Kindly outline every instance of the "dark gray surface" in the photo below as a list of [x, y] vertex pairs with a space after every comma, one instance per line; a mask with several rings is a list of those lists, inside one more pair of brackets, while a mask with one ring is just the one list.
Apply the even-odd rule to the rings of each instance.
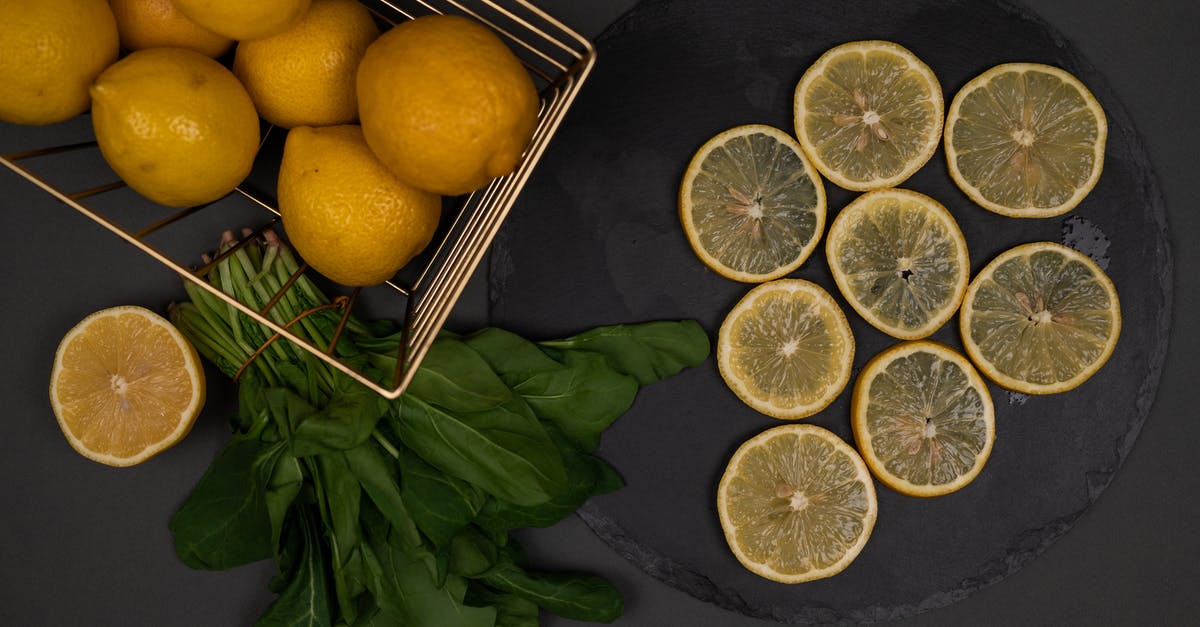
[[[645, 0], [596, 39], [599, 65], [522, 195], [523, 209], [514, 212], [492, 246], [492, 322], [526, 335], [558, 337], [602, 323], [696, 317], [711, 335], [748, 286], [721, 278], [696, 259], [678, 225], [676, 197], [683, 171], [699, 144], [738, 123], [764, 123], [790, 130], [793, 124], [792, 89], [806, 67], [828, 48], [855, 39], [885, 39], [907, 46], [933, 68], [948, 95], [992, 65], [1017, 59], [1064, 67], [1090, 86], [1111, 119], [1103, 175], [1096, 187], [1069, 217], [1038, 220], [1008, 219], [977, 207], [951, 182], [941, 153], [902, 185], [944, 202], [962, 227], [976, 272], [1005, 248], [1032, 241], [1066, 241], [1091, 252], [1112, 278], [1122, 299], [1123, 334], [1109, 363], [1085, 384], [1068, 393], [1038, 397], [1010, 396], [995, 385], [997, 441], [986, 469], [969, 487], [941, 499], [916, 499], [879, 488], [879, 520], [863, 553], [841, 575], [795, 587], [769, 582], [741, 568], [726, 547], [714, 506], [715, 487], [733, 448], [777, 422], [746, 407], [726, 388], [713, 361], [643, 392], [634, 407], [606, 433], [598, 453], [625, 475], [627, 488], [594, 499], [582, 513], [589, 526], [625, 557], [654, 576], [696, 597], [742, 614], [797, 624], [893, 620], [952, 603], [1015, 572], [1067, 531], [1117, 471], [1149, 410], [1166, 350], [1171, 275], [1162, 198], [1128, 118], [1099, 75], [1030, 12], [984, 0], [955, 3], [909, 1], [876, 13], [877, 2], [848, 0], [795, 12], [789, 0], [759, 1], [750, 6], [715, 4], [700, 0]], [[895, 341], [851, 313], [856, 370]], [[848, 390], [809, 420], [850, 440]], [[820, 248], [793, 276], [812, 280], [837, 293]], [[857, 195], [826, 184], [831, 217]], [[931, 336], [961, 351], [957, 319]]]
[[[105, 468], [72, 454], [54, 423], [45, 392], [54, 346], [69, 326], [97, 308], [120, 304], [141, 304], [158, 308], [181, 293], [174, 275], [5, 170], [0, 173], [0, 209], [6, 217], [0, 273], [7, 296], [0, 320], [10, 339], [3, 379], [4, 398], [11, 402], [0, 452], [6, 510], [0, 517], [0, 625], [248, 625], [270, 599], [264, 585], [272, 570], [268, 563], [219, 574], [189, 571], [173, 555], [165, 522], [209, 462], [225, 436], [224, 414], [233, 406], [229, 386], [211, 385], [209, 405], [189, 439], [143, 466], [122, 470]], [[1200, 504], [1194, 497], [1200, 486], [1194, 467], [1200, 424], [1190, 392], [1199, 370], [1200, 331], [1193, 325], [1200, 260], [1194, 163], [1200, 132], [1194, 114], [1199, 76], [1193, 27], [1200, 19], [1200, 8], [1190, 3], [1127, 3], [1116, 0], [1044, 0], [1030, 5], [1070, 40], [1100, 72], [1129, 111], [1158, 172], [1167, 201], [1175, 259], [1175, 324], [1159, 395], [1138, 440], [1108, 489], [1061, 540], [1015, 575], [960, 602], [901, 623], [911, 625], [1008, 624], [1195, 624], [1200, 616], [1200, 541], [1195, 533]], [[767, 625], [696, 600], [657, 581], [615, 555], [575, 517], [552, 529], [528, 533], [524, 541], [540, 564], [588, 568], [610, 576], [626, 594], [627, 612], [618, 624], [631, 626], [716, 625], [742, 626]], [[631, 3], [626, 0], [553, 0], [543, 4], [588, 35], [596, 35]], [[478, 324], [479, 281], [473, 297], [455, 316], [464, 329]], [[0, 128], [0, 150], [29, 137], [24, 129]], [[573, 625], [572, 621], [547, 618], [545, 625]]]

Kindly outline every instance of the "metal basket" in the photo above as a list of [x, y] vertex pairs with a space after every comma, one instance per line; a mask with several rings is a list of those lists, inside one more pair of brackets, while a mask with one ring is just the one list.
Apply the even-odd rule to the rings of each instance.
[[[210, 285], [204, 276], [221, 260], [278, 223], [278, 212], [267, 196], [244, 184], [219, 202], [185, 209], [140, 225], [120, 224], [113, 208], [101, 208], [95, 201], [126, 187], [118, 180], [71, 191], [48, 179], [46, 158], [56, 155], [78, 155], [82, 159], [103, 159], [94, 139], [0, 155], [0, 163], [93, 220], [175, 272], [387, 398], [396, 398], [404, 392], [431, 343], [436, 337], [594, 65], [595, 52], [590, 42], [526, 0], [362, 0], [364, 5], [389, 25], [428, 14], [456, 14], [470, 17], [494, 30], [520, 58], [540, 91], [541, 105], [533, 138], [515, 171], [466, 197], [443, 218], [442, 236], [434, 241], [429, 250], [389, 282], [367, 289], [390, 301], [395, 311], [402, 311], [404, 336], [392, 385], [380, 384], [334, 357], [331, 346], [315, 346], [268, 316], [277, 298], [257, 310]], [[181, 256], [195, 261], [213, 249], [215, 233], [197, 227], [198, 216], [235, 202], [256, 216], [236, 245], [196, 268]], [[187, 238], [187, 251], [168, 250], [148, 239], [170, 229], [172, 239]], [[343, 300], [343, 324], [357, 303], [361, 289], [354, 289]], [[282, 295], [307, 267], [303, 265], [275, 296]]]

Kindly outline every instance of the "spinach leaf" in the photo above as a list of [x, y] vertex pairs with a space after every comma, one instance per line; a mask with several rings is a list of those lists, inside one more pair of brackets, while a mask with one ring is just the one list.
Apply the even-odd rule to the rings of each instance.
[[465, 481], [441, 472], [423, 461], [405, 447], [397, 461], [403, 480], [400, 486], [401, 495], [417, 526], [438, 549], [445, 547], [476, 516], [486, 497], [479, 489]]
[[396, 531], [399, 539], [408, 547], [420, 546], [421, 538], [413, 519], [410, 515], [400, 490], [394, 468], [377, 445], [365, 444], [343, 452], [347, 467], [356, 478], [363, 490]]
[[495, 609], [471, 607], [463, 603], [467, 585], [466, 580], [457, 576], [448, 576], [444, 584], [439, 587], [434, 578], [433, 555], [423, 549], [405, 550], [390, 527], [376, 524], [367, 524], [368, 542], [364, 544], [362, 552], [368, 575], [367, 583], [381, 611], [402, 625], [453, 625], [465, 627], [493, 627], [495, 620]]
[[416, 396], [430, 404], [455, 413], [485, 411], [510, 401], [514, 395], [480, 355], [458, 340], [440, 337], [429, 348], [405, 394]]
[[567, 479], [562, 460], [544, 428], [524, 403], [517, 399], [491, 409], [477, 412], [450, 413], [432, 405], [411, 394], [404, 394], [386, 417], [404, 444], [424, 460], [441, 471], [469, 482], [489, 493], [521, 505], [531, 505], [547, 501], [563, 487]]
[[465, 599], [468, 604], [478, 606], [494, 606], [497, 612], [495, 627], [537, 627], [539, 623], [539, 612], [538, 607], [535, 603], [515, 594], [497, 592], [473, 580], [469, 588]]
[[489, 539], [474, 527], [467, 527], [454, 537], [449, 548], [449, 571], [456, 575], [471, 578], [476, 578], [487, 572], [497, 563], [499, 556], [499, 549], [494, 541]]
[[282, 444], [272, 447], [278, 450], [274, 467], [268, 480], [264, 495], [264, 499], [271, 527], [271, 547], [279, 547], [282, 529], [292, 504], [304, 485], [304, 475], [298, 460], [284, 451]]
[[298, 508], [290, 518], [285, 542], [277, 559], [280, 573], [272, 582], [271, 589], [279, 594], [256, 622], [256, 627], [333, 627], [329, 601], [329, 587], [324, 556], [321, 549], [321, 536], [310, 514], [303, 508]]
[[610, 492], [624, 485], [618, 473], [605, 461], [586, 452], [551, 425], [546, 428], [551, 435], [563, 459], [568, 477], [566, 488], [544, 502], [532, 505], [520, 505], [498, 498], [491, 498], [483, 505], [474, 523], [487, 531], [493, 539], [498, 539], [512, 529], [528, 527], [545, 527], [555, 524], [573, 512], [591, 496]]
[[344, 617], [347, 622], [353, 622], [355, 605], [353, 599], [364, 590], [366, 575], [360, 546], [362, 537], [359, 519], [363, 504], [361, 487], [357, 479], [350, 470], [343, 456], [339, 454], [316, 455], [310, 467], [321, 498], [322, 516], [330, 549], [335, 592]]
[[293, 454], [299, 457], [353, 448], [363, 444], [368, 438], [388, 406], [383, 399], [368, 388], [340, 374], [333, 379], [334, 390], [328, 402], [319, 410], [309, 407], [306, 413], [299, 397], [292, 393], [286, 401], [287, 413], [291, 427], [291, 445]]
[[675, 374], [684, 368], [700, 364], [709, 356], [710, 346], [708, 335], [698, 323], [692, 320], [677, 321], [658, 321], [635, 324], [624, 324], [599, 327], [565, 339], [540, 342], [542, 346], [555, 349], [575, 349], [592, 351], [603, 354], [617, 371], [634, 376], [641, 385], [647, 385]]
[[[234, 437], [223, 448], [170, 522], [177, 554], [191, 568], [220, 570], [271, 557], [274, 553], [272, 522], [265, 495], [269, 489], [276, 465], [285, 449], [282, 443], [269, 444], [253, 439]], [[284, 509], [283, 498], [290, 490], [284, 481], [273, 498], [273, 509]]]
[[601, 432], [630, 407], [639, 387], [636, 379], [614, 369], [602, 354], [582, 351], [555, 351], [561, 354], [558, 360], [551, 357], [535, 344], [510, 332], [489, 327], [466, 338], [465, 343], [481, 355], [509, 386], [524, 399], [539, 417], [553, 421], [567, 434], [590, 451], [597, 446]]
[[529, 573], [507, 556], [502, 556], [500, 562], [481, 577], [480, 581], [498, 590], [520, 596], [557, 615], [577, 620], [601, 622], [611, 622], [620, 616], [623, 610], [623, 601], [619, 591], [607, 580], [591, 574], [566, 572], [546, 573]]

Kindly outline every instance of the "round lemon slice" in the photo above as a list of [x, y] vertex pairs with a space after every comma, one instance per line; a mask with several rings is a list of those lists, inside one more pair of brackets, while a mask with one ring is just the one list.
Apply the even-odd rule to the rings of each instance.
[[843, 296], [862, 317], [878, 329], [900, 339], [918, 339], [928, 336], [945, 324], [957, 311], [969, 279], [970, 266], [966, 242], [953, 216], [939, 203], [925, 195], [901, 189], [886, 189], [863, 194], [839, 212], [827, 235], [825, 250], [831, 272]]
[[866, 463], [881, 482], [903, 494], [922, 497], [940, 496], [962, 489], [979, 474], [989, 457], [995, 438], [994, 407], [986, 385], [967, 358], [936, 342], [923, 340], [895, 345], [873, 358], [860, 373], [853, 392], [851, 414], [854, 437]]
[[864, 191], [899, 185], [924, 165], [934, 154], [942, 137], [944, 105], [940, 84], [931, 69], [910, 51], [895, 43], [884, 41], [860, 41], [843, 44], [827, 51], [804, 73], [795, 90], [794, 105], [796, 132], [801, 146], [823, 176], [846, 190]]
[[781, 279], [757, 286], [748, 292], [726, 317], [718, 332], [717, 355], [719, 371], [729, 387], [744, 402], [757, 411], [779, 419], [799, 419], [815, 414], [830, 404], [846, 386], [850, 377], [854, 351], [854, 338], [844, 314], [830, 295], [818, 285], [801, 279]]
[[49, 393], [52, 409], [69, 444], [85, 457], [112, 466], [129, 466], [142, 462], [176, 443], [189, 432], [205, 401], [205, 377], [195, 349], [174, 326], [157, 314], [141, 307], [123, 306], [102, 310], [86, 317], [66, 334], [57, 349], [51, 374]]
[[717, 501], [720, 522], [732, 553], [747, 569], [765, 578], [784, 583], [798, 583], [829, 577], [841, 572], [859, 555], [872, 533], [878, 510], [875, 490], [868, 470], [858, 453], [831, 431], [813, 425], [795, 424], [771, 428], [741, 445], [733, 455], [719, 483]]
[[1121, 324], [1120, 306], [1116, 289], [1107, 275], [1086, 255], [1058, 243], [1038, 242], [1018, 246], [1002, 253], [982, 270], [969, 285], [960, 311], [960, 329], [966, 352], [982, 373], [1003, 387], [1027, 394], [1051, 394], [1073, 389], [1088, 379], [1107, 361], [1117, 343]]
[[761, 282], [781, 277], [800, 267], [813, 251], [824, 229], [826, 213], [826, 200], [823, 184], [794, 139], [783, 131], [766, 125], [744, 125], [722, 132], [705, 143], [694, 156], [685, 173], [679, 192], [679, 214], [688, 242], [702, 262], [724, 277], [743, 282]]
[[1006, 216], [1038, 218], [1060, 215], [1076, 207], [1093, 188], [1102, 173], [1107, 131], [1106, 116], [1096, 99], [1076, 77], [1056, 67], [1031, 63], [1013, 63], [995, 66], [967, 83], [955, 96], [949, 108], [944, 140], [949, 172], [956, 184], [973, 200], [986, 209]]

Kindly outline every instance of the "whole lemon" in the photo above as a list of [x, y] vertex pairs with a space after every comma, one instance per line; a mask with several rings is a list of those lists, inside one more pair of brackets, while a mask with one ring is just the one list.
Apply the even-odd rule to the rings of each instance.
[[94, 132], [102, 155], [117, 174], [133, 189], [160, 204], [183, 207], [211, 202], [227, 194], [248, 175], [257, 151], [259, 138], [259, 120], [251, 100], [237, 78], [221, 64], [197, 52], [180, 48], [154, 48], [133, 52], [104, 71], [92, 86]]
[[369, 11], [356, 0], [314, 0], [307, 13], [292, 27], [276, 36], [238, 43], [232, 70], [243, 82], [262, 117], [273, 124], [286, 128], [298, 126], [323, 126], [355, 122], [358, 116], [355, 89], [355, 71], [368, 45], [379, 36], [379, 31]]
[[370, 45], [359, 66], [357, 80], [360, 119], [368, 145], [398, 177], [416, 187], [445, 195], [458, 195], [478, 189], [494, 178], [512, 172], [536, 128], [539, 98], [529, 74], [511, 50], [488, 28], [466, 17], [437, 15], [416, 18], [392, 28]]
[[430, 243], [441, 214], [441, 199], [437, 195], [414, 188], [398, 180], [377, 160], [364, 141], [361, 128], [355, 124], [320, 128], [298, 127], [288, 132], [278, 179], [277, 200], [285, 231], [300, 256], [319, 272], [338, 283], [351, 286], [375, 285], [390, 278]]
[[171, 0], [180, 11], [194, 22], [216, 33], [238, 41], [258, 39], [280, 33], [294, 25], [308, 9], [311, 0]]
[[21, 124], [42, 125], [63, 121], [86, 111], [89, 105], [88, 86], [97, 75], [117, 58], [119, 45], [116, 23], [108, 4], [103, 0], [27, 0], [0, 2], [0, 120]]
[[218, 34], [197, 24], [178, 10], [171, 0], [108, 0], [116, 21], [122, 47], [131, 51], [157, 47], [181, 47], [191, 49], [211, 57], [217, 57], [228, 51], [233, 45], [233, 39]]

